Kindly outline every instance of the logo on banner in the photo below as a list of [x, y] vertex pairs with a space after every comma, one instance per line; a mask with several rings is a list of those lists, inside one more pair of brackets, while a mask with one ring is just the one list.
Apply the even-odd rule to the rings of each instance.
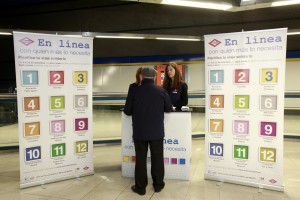
[[87, 170], [90, 168], [87, 166], [86, 166], [82, 169]]
[[208, 43], [210, 44], [210, 45], [214, 47], [218, 46], [218, 45], [222, 43], [218, 40], [216, 39], [214, 39]]
[[34, 180], [34, 177], [26, 177], [24, 178], [25, 182], [32, 181]]
[[270, 183], [275, 184], [277, 181], [273, 179], [269, 180]]
[[34, 43], [34, 41], [27, 37], [24, 38], [18, 41], [27, 46], [33, 43]]

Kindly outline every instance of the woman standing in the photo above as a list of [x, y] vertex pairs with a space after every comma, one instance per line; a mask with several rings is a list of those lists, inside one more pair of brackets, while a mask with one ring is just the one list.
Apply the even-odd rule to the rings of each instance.
[[167, 90], [169, 95], [171, 99], [172, 105], [177, 109], [181, 109], [182, 106], [186, 106], [188, 103], [188, 93], [187, 95], [188, 87], [186, 83], [185, 83], [176, 63], [174, 62], [170, 62], [166, 67], [164, 75], [163, 88]]
[[141, 85], [141, 83], [142, 79], [143, 79], [141, 75], [141, 70], [142, 72], [143, 67], [141, 67], [137, 69], [136, 74], [136, 82], [135, 82], [131, 84], [130, 84], [128, 92], [136, 87]]

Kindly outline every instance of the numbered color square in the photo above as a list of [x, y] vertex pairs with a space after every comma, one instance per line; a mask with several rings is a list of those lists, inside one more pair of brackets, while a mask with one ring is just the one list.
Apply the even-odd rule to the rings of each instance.
[[74, 108], [77, 109], [87, 108], [88, 106], [88, 95], [75, 95], [74, 100]]
[[210, 79], [209, 80], [211, 84], [219, 84], [224, 83], [224, 70], [211, 70], [209, 71], [210, 73], [210, 77], [209, 75]]
[[51, 96], [50, 99], [50, 110], [61, 110], [65, 108], [65, 96]]
[[25, 123], [24, 126], [24, 137], [29, 137], [40, 136], [40, 122], [32, 122], [30, 123]]
[[86, 131], [88, 130], [88, 118], [79, 118], [75, 119], [75, 132]]
[[50, 123], [50, 131], [51, 135], [61, 134], [65, 133], [65, 120], [52, 120]]
[[234, 145], [234, 159], [248, 159], [248, 151], [249, 153], [248, 148], [249, 150], [248, 146], [238, 145]]
[[277, 110], [277, 96], [275, 95], [261, 95], [260, 100], [261, 100], [260, 105], [260, 109], [263, 110]]
[[170, 163], [170, 159], [168, 158], [164, 158], [164, 163], [165, 165], [169, 165]]
[[30, 147], [25, 149], [25, 160], [26, 162], [33, 161], [41, 160], [41, 146], [37, 146], [33, 147]]
[[88, 151], [88, 141], [86, 140], [82, 141], [79, 141], [75, 142], [75, 154], [87, 153]]
[[40, 98], [38, 97], [24, 97], [23, 105], [24, 111], [36, 111], [40, 110]]
[[209, 155], [212, 156], [223, 157], [223, 144], [221, 143], [210, 143], [209, 146]]
[[77, 85], [84, 85], [88, 84], [88, 72], [86, 71], [75, 71], [74, 74], [74, 84]]
[[223, 126], [224, 122], [223, 124], [223, 119], [210, 119], [209, 124], [209, 132], [214, 133], [223, 133], [223, 128], [224, 128]]
[[260, 134], [261, 136], [265, 136], [276, 137], [276, 122], [260, 122]]
[[250, 75], [250, 70], [248, 69], [235, 69], [234, 72], [235, 81], [233, 82], [236, 84], [244, 84], [249, 83]]
[[186, 163], [186, 159], [180, 158], [179, 161], [180, 166], [181, 165], [185, 165]]
[[239, 110], [240, 109], [249, 109], [249, 97], [250, 99], [249, 95], [235, 95], [234, 98], [234, 108]]
[[130, 161], [130, 157], [128, 156], [123, 156], [123, 162], [127, 162], [128, 163]]
[[132, 156], [131, 159], [131, 160], [134, 164], [136, 161], [136, 156]]
[[224, 95], [211, 95], [210, 98], [210, 108], [214, 108], [212, 109], [219, 108], [224, 108]]
[[171, 158], [171, 164], [177, 164], [177, 158]]
[[38, 79], [39, 81], [38, 76], [38, 71], [22, 71], [22, 85], [25, 86], [31, 86], [38, 85], [39, 82]]
[[260, 147], [259, 150], [259, 160], [260, 162], [264, 162], [275, 163], [276, 161], [276, 150], [277, 149], [273, 148]]
[[261, 76], [260, 80], [262, 84], [276, 84], [278, 81], [278, 69], [276, 68], [264, 68], [266, 69], [261, 69]]
[[52, 144], [51, 147], [51, 156], [52, 158], [61, 157], [66, 155], [66, 145], [65, 143], [61, 143], [59, 144]]
[[233, 123], [233, 134], [238, 135], [248, 135], [249, 133], [249, 121], [243, 120], [234, 120]]
[[50, 71], [49, 73], [49, 77], [50, 85], [60, 85], [64, 84], [64, 71]]

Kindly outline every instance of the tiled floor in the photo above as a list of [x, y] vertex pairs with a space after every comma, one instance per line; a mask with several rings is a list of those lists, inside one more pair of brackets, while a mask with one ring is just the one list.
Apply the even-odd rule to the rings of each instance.
[[[2, 151], [0, 155], [0, 200], [58, 200], [62, 199], [91, 200], [95, 200], [126, 199], [131, 200], [135, 199], [170, 200], [184, 199], [189, 200], [193, 199], [198, 200], [296, 200], [300, 200], [300, 152], [300, 140], [286, 140], [284, 143], [284, 164], [285, 186], [285, 192], [279, 192], [268, 190], [261, 191], [256, 188], [226, 183], [222, 183], [214, 181], [204, 180], [204, 139], [193, 139], [192, 163], [191, 174], [191, 181], [166, 180], [166, 186], [164, 190], [159, 193], [154, 193], [151, 183], [147, 188], [147, 192], [145, 196], [140, 196], [130, 191], [130, 187], [134, 184], [133, 178], [123, 178], [121, 175], [121, 145], [107, 145], [94, 147], [94, 157], [95, 175], [48, 184], [44, 186], [39, 186], [23, 189], [19, 189], [19, 160], [17, 151]], [[107, 157], [111, 158], [108, 161]]]

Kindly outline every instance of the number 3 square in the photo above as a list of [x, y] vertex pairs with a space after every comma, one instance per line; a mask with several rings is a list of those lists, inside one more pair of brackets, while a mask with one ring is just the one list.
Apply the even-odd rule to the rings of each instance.
[[86, 71], [75, 71], [74, 74], [74, 84], [77, 85], [84, 85], [88, 84], [88, 72]]
[[261, 73], [260, 73], [261, 75], [260, 80], [261, 84], [276, 84], [278, 81], [278, 69], [276, 68], [263, 68], [265, 69], [261, 69]]

